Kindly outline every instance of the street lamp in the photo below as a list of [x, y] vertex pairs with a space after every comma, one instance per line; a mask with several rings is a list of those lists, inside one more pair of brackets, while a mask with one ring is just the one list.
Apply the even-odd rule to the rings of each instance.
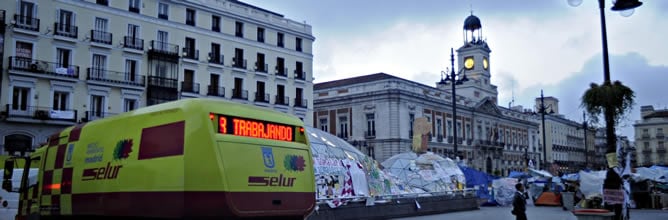
[[[604, 0], [598, 0], [601, 24], [602, 38], [602, 43], [604, 71], [604, 84], [610, 84], [609, 58], [608, 54], [607, 37], [605, 18], [604, 9]], [[619, 11], [624, 16], [630, 16], [633, 12], [634, 8], [641, 6], [642, 2], [635, 0], [618, 0], [614, 2], [614, 5], [611, 9], [614, 11]], [[607, 135], [611, 135], [611, 132], [614, 136], [614, 124], [609, 124], [609, 120], [606, 120], [606, 129], [608, 130]], [[613, 109], [610, 107], [604, 107], [604, 117], [612, 117]], [[606, 153], [612, 153], [616, 152], [616, 147], [613, 143], [608, 143]], [[568, 4], [575, 7], [580, 5], [582, 2], [582, 0], [568, 0]]]
[[[554, 112], [552, 108], [551, 104], [545, 105], [544, 102], [543, 90], [541, 90], [541, 95], [540, 100], [541, 102], [539, 107], [538, 105], [538, 111], [541, 115], [542, 126], [542, 130], [543, 152], [543, 163], [541, 163], [541, 165], [545, 170], [546, 168], [547, 163], [546, 154], [547, 156], [546, 150], [547, 146], [546, 144], [545, 123], [545, 114], [553, 114]], [[551, 112], [546, 112], [546, 111], [549, 107], [550, 111]]]
[[[458, 129], [457, 125], [456, 104], [456, 98], [455, 85], [460, 85], [469, 80], [464, 73], [464, 67], [458, 72], [460, 73], [455, 73], [454, 68], [455, 70], [454, 63], [454, 55], [453, 48], [451, 48], [451, 63], [452, 67], [449, 76], [445, 71], [441, 71], [441, 81], [437, 84], [441, 85], [445, 85], [449, 83], [451, 84], [452, 94], [452, 100], [453, 122], [454, 126], [453, 133], [453, 137], [454, 141], [453, 143], [454, 155], [453, 160], [458, 156], [458, 144], [457, 129]], [[447, 77], [443, 78], [444, 74]]]

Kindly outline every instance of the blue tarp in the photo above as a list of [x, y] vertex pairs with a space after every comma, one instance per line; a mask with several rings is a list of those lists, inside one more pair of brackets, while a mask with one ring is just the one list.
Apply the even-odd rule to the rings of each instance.
[[513, 171], [511, 171], [509, 175], [507, 175], [509, 176], [507, 177], [520, 179], [525, 178], [530, 178], [531, 176], [523, 172]]
[[478, 189], [477, 196], [480, 198], [490, 198], [490, 193], [487, 187], [491, 184], [493, 179], [497, 179], [500, 177], [491, 176], [484, 172], [480, 171], [467, 167], [460, 166], [460, 168], [464, 174], [466, 179], [466, 188], [472, 188], [478, 185]]

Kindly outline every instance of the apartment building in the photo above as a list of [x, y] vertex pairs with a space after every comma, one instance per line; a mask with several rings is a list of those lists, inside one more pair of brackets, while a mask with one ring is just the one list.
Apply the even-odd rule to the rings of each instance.
[[641, 119], [636, 121], [634, 125], [635, 135], [636, 154], [637, 166], [668, 165], [668, 158], [666, 155], [666, 146], [668, 142], [668, 139], [665, 132], [668, 131], [668, 109], [663, 109], [655, 110], [653, 106], [641, 106]]
[[0, 144], [11, 148], [29, 148], [45, 141], [47, 136], [66, 126], [87, 122], [146, 106], [184, 98], [205, 97], [230, 100], [274, 109], [296, 115], [307, 123], [311, 124], [313, 83], [312, 70], [312, 46], [315, 39], [309, 25], [287, 19], [283, 15], [235, 0], [49, 0], [11, 0], [3, 2], [2, 41], [0, 50], [2, 70], [0, 100]]

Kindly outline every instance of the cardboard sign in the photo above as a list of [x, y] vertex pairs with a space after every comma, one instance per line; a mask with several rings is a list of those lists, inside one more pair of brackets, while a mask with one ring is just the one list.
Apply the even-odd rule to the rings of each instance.
[[603, 191], [603, 195], [605, 203], [610, 204], [623, 204], [624, 200], [624, 194], [622, 190], [610, 189], [604, 189]]

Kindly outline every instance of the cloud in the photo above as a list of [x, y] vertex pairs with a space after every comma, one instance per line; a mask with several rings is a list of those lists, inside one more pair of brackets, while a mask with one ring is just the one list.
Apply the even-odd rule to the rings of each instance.
[[[611, 81], [619, 80], [625, 85], [631, 88], [635, 93], [635, 103], [632, 110], [620, 124], [618, 128], [618, 133], [628, 136], [633, 140], [634, 134], [633, 124], [640, 119], [640, 106], [647, 105], [654, 105], [655, 109], [668, 107], [668, 99], [660, 89], [668, 85], [668, 66], [662, 65], [657, 66], [649, 64], [648, 59], [644, 56], [637, 53], [628, 53], [623, 55], [614, 55], [610, 57], [610, 63]], [[553, 96], [559, 99], [559, 106], [560, 114], [566, 115], [566, 118], [576, 121], [582, 121], [582, 113], [584, 109], [580, 107], [581, 101], [581, 97], [592, 82], [599, 84], [603, 81], [602, 58], [600, 52], [587, 60], [582, 69], [570, 77], [554, 85], [545, 87], [537, 86], [532, 86], [521, 91], [519, 98], [521, 105], [533, 107], [535, 98], [540, 96], [540, 89], [543, 88], [545, 96]], [[600, 126], [604, 126], [602, 120]]]

